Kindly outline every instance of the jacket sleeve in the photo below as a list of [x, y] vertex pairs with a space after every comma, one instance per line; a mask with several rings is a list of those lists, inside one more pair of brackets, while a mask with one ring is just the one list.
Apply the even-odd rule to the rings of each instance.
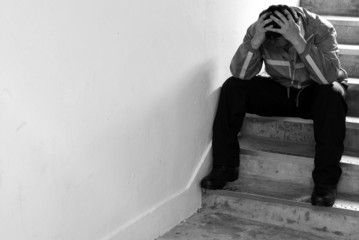
[[257, 75], [260, 71], [262, 67], [263, 62], [262, 55], [260, 52], [260, 48], [256, 50], [252, 48], [250, 42], [254, 35], [254, 23], [248, 29], [243, 41], [243, 42], [239, 47], [231, 61], [230, 69], [233, 76], [242, 79], [247, 80], [252, 78]]
[[301, 60], [305, 65], [310, 74], [311, 79], [315, 81], [320, 84], [331, 84], [332, 82], [337, 80], [341, 68], [338, 55], [339, 51], [338, 46], [336, 39], [336, 32], [334, 28], [323, 24], [319, 27], [320, 29], [318, 35], [313, 35], [307, 40], [307, 44], [305, 50], [300, 56]]

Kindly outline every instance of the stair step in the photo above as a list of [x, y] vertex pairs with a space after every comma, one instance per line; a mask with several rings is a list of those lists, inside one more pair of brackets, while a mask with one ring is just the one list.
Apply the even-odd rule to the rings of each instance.
[[335, 16], [322, 16], [324, 17], [333, 24], [337, 32], [337, 41], [342, 44], [359, 44], [359, 17], [355, 17]]
[[[314, 145], [313, 121], [305, 119], [298, 118], [282, 117], [263, 117], [252, 114], [246, 114], [241, 131], [241, 135], [251, 135], [253, 136], [271, 138], [277, 140], [307, 144]], [[359, 151], [359, 118], [355, 117], [347, 117], [346, 128], [346, 137], [344, 143], [345, 148], [349, 151]]]
[[[273, 198], [282, 199], [298, 202], [310, 203], [311, 195], [313, 188], [302, 184], [296, 183], [287, 182], [279, 181], [274, 181], [270, 179], [259, 176], [239, 176], [239, 179], [237, 181], [228, 183], [223, 190], [226, 190], [250, 194], [256, 195], [260, 195], [269, 197]], [[339, 192], [337, 196], [336, 201], [333, 208], [343, 209], [355, 211], [359, 212], [359, 195], [342, 193]]]
[[359, 55], [359, 45], [343, 44], [339, 44], [340, 53], [342, 54], [351, 55], [357, 55], [355, 56]]
[[351, 45], [339, 44], [339, 57], [341, 64], [341, 65], [348, 73], [349, 77], [354, 78], [359, 78], [359, 46], [355, 45]]
[[[296, 240], [322, 240], [322, 237], [309, 233], [271, 224], [245, 219], [225, 213], [220, 209], [203, 208], [199, 212], [180, 224], [163, 236], [156, 240], [228, 240], [233, 239], [244, 240], [256, 240], [260, 239], [271, 240], [285, 239]], [[337, 238], [326, 238], [329, 240], [333, 240]]]
[[[359, 212], [351, 210], [339, 208], [335, 208], [315, 207], [308, 203], [287, 200], [282, 198], [276, 198], [260, 195], [223, 190], [218, 191], [207, 191], [203, 199], [203, 209], [207, 209], [210, 211], [218, 211], [238, 219], [245, 219], [265, 223], [269, 223], [273, 225], [292, 229], [297, 231], [301, 231], [322, 237], [322, 239], [341, 239], [350, 240], [359, 239], [358, 226], [359, 216]], [[222, 224], [226, 224], [224, 221]]]
[[257, 239], [276, 240], [280, 239], [303, 240], [317, 240], [321, 239], [334, 240], [359, 240], [359, 233], [357, 229], [359, 218], [359, 195], [338, 194], [335, 204], [332, 208], [316, 207], [310, 204], [311, 189], [303, 185], [283, 182], [276, 182], [263, 178], [244, 177], [240, 176], [239, 180], [226, 185], [225, 190], [206, 190], [203, 195], [202, 208], [194, 215], [177, 226], [157, 240], [181, 240], [194, 239], [199, 240], [232, 239], [244, 239], [253, 240]]
[[342, 1], [334, 0], [301, 0], [300, 2], [300, 6], [305, 8], [310, 11], [316, 13], [320, 15], [328, 15], [349, 16], [359, 16], [359, 1], [355, 0], [340, 0]]
[[[313, 187], [312, 178], [311, 174], [314, 167], [314, 145], [299, 144], [291, 142], [279, 141], [275, 139], [255, 137], [251, 136], [241, 136], [239, 140], [241, 151], [239, 176], [251, 176], [264, 177], [273, 181], [280, 181], [296, 183], [304, 185], [308, 187]], [[359, 152], [345, 152], [342, 157], [341, 164], [343, 172], [338, 185], [338, 192], [345, 193], [359, 192]]]

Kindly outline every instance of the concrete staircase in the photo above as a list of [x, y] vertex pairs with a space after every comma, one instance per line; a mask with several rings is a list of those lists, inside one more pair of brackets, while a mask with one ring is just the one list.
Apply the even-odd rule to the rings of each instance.
[[321, 14], [334, 24], [338, 33], [338, 41], [340, 45], [340, 56], [343, 67], [348, 71], [350, 78], [346, 98], [349, 108], [347, 120], [347, 134], [345, 142], [345, 152], [341, 162], [343, 173], [338, 188], [338, 196], [334, 208], [314, 207], [310, 205], [310, 197], [313, 186], [311, 175], [313, 167], [314, 145], [312, 121], [295, 118], [269, 118], [252, 115], [247, 115], [239, 139], [241, 150], [240, 178], [237, 182], [228, 183], [224, 190], [216, 191], [207, 191], [203, 196], [203, 207], [199, 212], [179, 225], [158, 240], [185, 239], [207, 240], [222, 239], [265, 239], [269, 240], [288, 239], [294, 240], [305, 239], [309, 240], [328, 239], [359, 240], [359, 78], [359, 32], [359, 0], [302, 0], [300, 5], [311, 11]]

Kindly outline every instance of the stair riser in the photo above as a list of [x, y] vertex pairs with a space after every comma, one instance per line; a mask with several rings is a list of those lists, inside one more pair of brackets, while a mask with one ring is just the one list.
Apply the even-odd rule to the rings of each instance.
[[[274, 119], [268, 118], [256, 118], [246, 117], [241, 130], [241, 134], [250, 135], [261, 137], [267, 137], [273, 139], [277, 139], [283, 141], [296, 142], [304, 144], [308, 144], [313, 145], [315, 144], [314, 138], [313, 125], [312, 123], [305, 123], [293, 122], [279, 121]], [[353, 128], [347, 125], [346, 135], [345, 139], [344, 144], [346, 150], [359, 150], [359, 129]], [[355, 101], [359, 97], [353, 97]]]
[[342, 1], [334, 0], [301, 0], [300, 6], [305, 8], [310, 11], [321, 15], [328, 15], [349, 16], [359, 16], [359, 2], [356, 0], [340, 0]]
[[341, 66], [348, 72], [349, 77], [354, 78], [359, 78], [359, 56], [357, 55], [340, 54], [339, 57], [341, 62]]
[[[241, 150], [242, 153], [240, 157], [240, 176], [257, 176], [270, 179], [270, 180], [296, 183], [305, 185], [311, 188], [313, 187], [312, 175], [312, 171], [314, 167], [314, 162], [313, 158], [303, 157], [272, 153], [262, 152], [251, 150]], [[341, 163], [341, 165], [343, 172], [338, 185], [338, 192], [347, 193], [359, 192], [359, 166]]]
[[336, 239], [359, 239], [357, 228], [358, 220], [358, 216], [352, 216], [344, 215], [338, 212], [332, 211], [321, 211], [317, 208], [314, 208], [310, 206], [300, 205], [288, 205], [275, 202], [267, 202], [259, 200], [241, 197], [211, 195], [204, 199], [203, 203], [205, 207], [223, 211], [223, 212], [237, 217], [265, 223], [269, 223], [274, 225], [286, 227], [319, 235], [323, 237], [332, 237]]
[[335, 28], [337, 32], [337, 39], [338, 43], [343, 44], [359, 44], [359, 21], [357, 25], [346, 25], [345, 22], [335, 21], [331, 21]]
[[254, 151], [241, 150], [242, 153], [240, 157], [240, 168], [239, 175], [242, 176], [250, 175], [253, 176], [261, 176], [272, 180], [290, 182], [312, 186], [311, 172], [313, 168], [313, 161], [309, 161], [305, 158], [301, 157], [278, 154], [272, 153], [258, 153]]

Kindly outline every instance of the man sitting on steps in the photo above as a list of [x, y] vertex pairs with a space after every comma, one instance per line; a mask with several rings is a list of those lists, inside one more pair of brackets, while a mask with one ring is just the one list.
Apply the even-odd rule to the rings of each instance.
[[[345, 123], [347, 108], [344, 98], [347, 74], [341, 67], [338, 56], [338, 48], [335, 29], [329, 22], [305, 9], [283, 5], [273, 5], [261, 13], [258, 20], [249, 27], [242, 43], [233, 57], [230, 68], [233, 76], [227, 80], [222, 87], [217, 111], [213, 126], [213, 169], [201, 182], [201, 187], [207, 189], [222, 189], [227, 182], [236, 180], [238, 176], [239, 159], [240, 151], [237, 136], [241, 128], [245, 113], [251, 113], [264, 116], [282, 116], [299, 117], [313, 120], [314, 126], [314, 137], [316, 142], [314, 162], [314, 169], [312, 173], [314, 188], [311, 199], [313, 205], [324, 206], [333, 206], [336, 196], [336, 187], [342, 172], [339, 162], [343, 153], [345, 133]], [[264, 61], [266, 71], [270, 77], [257, 76], [261, 69]]]

